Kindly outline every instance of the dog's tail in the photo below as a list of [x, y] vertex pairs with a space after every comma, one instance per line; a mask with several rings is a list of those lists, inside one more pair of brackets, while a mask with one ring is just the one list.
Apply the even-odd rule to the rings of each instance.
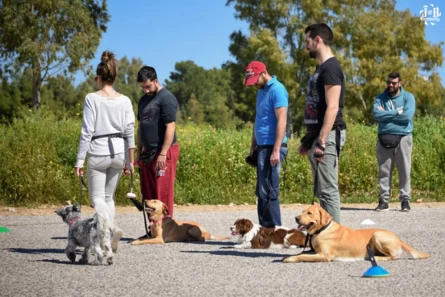
[[425, 253], [417, 251], [412, 247], [401, 240], [400, 239], [402, 249], [406, 252], [410, 254], [414, 259], [425, 259], [430, 258], [430, 254]]
[[108, 212], [104, 211], [97, 211], [96, 213], [97, 227], [98, 229], [103, 230], [110, 230], [111, 228], [111, 221]]

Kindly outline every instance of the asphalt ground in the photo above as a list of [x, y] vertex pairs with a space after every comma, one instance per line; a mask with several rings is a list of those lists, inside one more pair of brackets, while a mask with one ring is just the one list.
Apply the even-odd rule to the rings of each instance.
[[[156, 245], [132, 246], [127, 241], [145, 234], [143, 218], [141, 212], [117, 213], [117, 221], [125, 233], [120, 242], [119, 250], [115, 255], [113, 265], [96, 266], [71, 264], [64, 254], [68, 226], [55, 214], [35, 216], [0, 216], [0, 226], [7, 227], [10, 232], [0, 234], [0, 296], [192, 296], [393, 296], [444, 296], [445, 251], [443, 247], [445, 235], [444, 226], [445, 206], [412, 205], [412, 211], [407, 213], [401, 212], [396, 209], [381, 213], [373, 211], [373, 206], [343, 206], [341, 223], [352, 228], [371, 227], [360, 225], [363, 220], [369, 219], [376, 223], [372, 227], [392, 230], [403, 240], [419, 251], [431, 253], [431, 259], [413, 261], [405, 252], [400, 260], [377, 263], [391, 274], [386, 278], [362, 278], [363, 273], [372, 266], [369, 261], [282, 264], [283, 257], [299, 253], [303, 249], [243, 250], [232, 248], [237, 240], [199, 242], [171, 243]], [[199, 221], [213, 235], [230, 235], [230, 227], [237, 218], [248, 218], [257, 223], [256, 211], [252, 210], [233, 210], [223, 211], [176, 212], [175, 219]], [[301, 212], [302, 207], [282, 208], [283, 226], [296, 227], [294, 217]]]

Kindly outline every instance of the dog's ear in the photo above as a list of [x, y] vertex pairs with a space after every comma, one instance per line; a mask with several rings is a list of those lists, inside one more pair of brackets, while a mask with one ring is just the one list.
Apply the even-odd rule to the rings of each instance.
[[169, 215], [169, 211], [167, 205], [163, 203], [162, 204], [162, 213], [165, 215]]
[[80, 212], [80, 205], [78, 204], [74, 204], [72, 208], [74, 210], [72, 211]]
[[244, 222], [244, 230], [251, 230], [253, 227], [253, 223], [249, 220], [245, 219]]
[[326, 226], [329, 222], [331, 220], [331, 216], [321, 207], [319, 207], [319, 211], [320, 221], [321, 226]]
[[61, 208], [55, 211], [55, 212], [57, 215], [62, 216], [66, 215], [66, 211], [64, 207], [62, 208]]

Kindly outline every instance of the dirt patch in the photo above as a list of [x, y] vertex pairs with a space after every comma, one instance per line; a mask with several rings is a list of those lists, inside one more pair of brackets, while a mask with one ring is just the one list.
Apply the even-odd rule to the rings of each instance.
[[[230, 205], [175, 205], [175, 213], [188, 212], [214, 212], [237, 211], [256, 211], [256, 205], [236, 205], [232, 204]], [[0, 206], [0, 216], [34, 216], [51, 215], [55, 213], [53, 212], [61, 206], [55, 205], [45, 205], [34, 208]], [[412, 209], [419, 208], [426, 208], [445, 207], [445, 202], [425, 202], [419, 203], [415, 202], [411, 203]], [[372, 204], [342, 204], [342, 208], [373, 209], [377, 206], [377, 202]], [[133, 206], [116, 206], [116, 213], [135, 213], [139, 211]], [[301, 211], [307, 204], [281, 204], [281, 209], [294, 209], [297, 211]], [[86, 214], [92, 214], [95, 210], [89, 206], [85, 205], [82, 208], [82, 212]], [[400, 207], [400, 203], [389, 203], [390, 208], [396, 208]]]

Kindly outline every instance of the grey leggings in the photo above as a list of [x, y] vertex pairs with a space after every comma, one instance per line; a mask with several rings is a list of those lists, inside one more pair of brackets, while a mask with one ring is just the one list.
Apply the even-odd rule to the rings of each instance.
[[102, 156], [88, 155], [87, 169], [88, 189], [93, 204], [96, 211], [104, 210], [107, 211], [112, 222], [114, 222], [115, 212], [114, 194], [124, 167], [125, 153], [115, 154], [113, 159], [111, 156]]

